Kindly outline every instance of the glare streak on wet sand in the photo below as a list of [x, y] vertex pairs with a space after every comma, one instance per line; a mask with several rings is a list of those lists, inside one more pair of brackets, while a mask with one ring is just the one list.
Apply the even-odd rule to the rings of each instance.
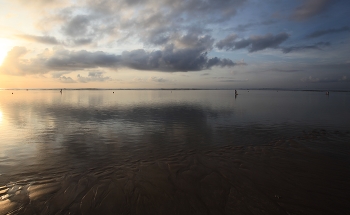
[[0, 214], [350, 214], [350, 200], [348, 195], [350, 191], [350, 176], [348, 166], [340, 160], [336, 160], [305, 147], [305, 142], [316, 142], [323, 134], [315, 133], [292, 139], [274, 141], [264, 145], [226, 146], [221, 146], [197, 150], [175, 150], [169, 154], [155, 153], [151, 154], [141, 153], [137, 156], [121, 156], [114, 161], [100, 167], [96, 167], [84, 172], [71, 172], [61, 173], [10, 183], [0, 187]]

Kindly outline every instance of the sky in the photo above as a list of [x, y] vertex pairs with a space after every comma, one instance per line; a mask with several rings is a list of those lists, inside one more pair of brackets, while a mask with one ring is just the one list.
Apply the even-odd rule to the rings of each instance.
[[225, 89], [282, 88], [295, 89], [350, 90], [350, 0], [169, 0], [0, 0], [0, 88], [194, 88]]

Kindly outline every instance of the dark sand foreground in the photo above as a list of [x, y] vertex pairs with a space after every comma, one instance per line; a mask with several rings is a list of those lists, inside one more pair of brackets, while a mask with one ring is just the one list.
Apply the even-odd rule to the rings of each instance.
[[[84, 172], [57, 172], [19, 181], [0, 187], [0, 214], [350, 214], [350, 173], [348, 160], [341, 158], [336, 158], [322, 152], [322, 144], [326, 138], [331, 141], [332, 137], [321, 132], [313, 133], [291, 139], [274, 141], [264, 145], [254, 146], [220, 146], [199, 150], [176, 150], [168, 154], [143, 152], [136, 156], [121, 156], [111, 163], [103, 162]], [[308, 146], [320, 144], [320, 150]]]

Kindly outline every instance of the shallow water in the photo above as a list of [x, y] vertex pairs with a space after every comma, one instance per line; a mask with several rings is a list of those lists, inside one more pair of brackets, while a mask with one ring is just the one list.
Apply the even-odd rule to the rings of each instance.
[[324, 92], [280, 91], [240, 91], [236, 98], [233, 91], [207, 90], [64, 90], [62, 94], [57, 90], [42, 90], [16, 91], [2, 90], [0, 94], [0, 214], [217, 214], [350, 214], [350, 120], [350, 92], [333, 92], [327, 97]]

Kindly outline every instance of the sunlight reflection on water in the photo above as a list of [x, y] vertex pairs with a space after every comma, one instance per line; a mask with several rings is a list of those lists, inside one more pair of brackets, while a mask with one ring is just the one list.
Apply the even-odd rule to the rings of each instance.
[[[258, 200], [247, 203], [246, 207], [254, 207], [260, 204], [264, 205], [263, 210], [272, 212], [280, 210], [263, 201], [265, 195], [277, 195], [276, 186], [286, 183], [288, 192], [302, 192], [295, 186], [296, 182], [309, 187], [309, 177], [324, 178], [316, 185], [320, 186], [330, 179], [327, 173], [332, 172], [335, 178], [341, 171], [345, 181], [349, 172], [341, 167], [349, 164], [350, 115], [347, 109], [350, 105], [349, 93], [333, 93], [327, 98], [323, 92], [309, 92], [241, 91], [235, 99], [233, 91], [206, 90], [194, 91], [167, 91], [155, 90], [143, 91], [79, 90], [64, 90], [62, 94], [52, 90], [17, 91], [13, 94], [5, 90], [0, 93], [0, 202], [7, 209], [0, 212], [16, 210], [29, 214], [31, 210], [43, 209], [45, 204], [52, 207], [45, 209], [48, 214], [57, 212], [64, 207], [68, 211], [89, 211], [89, 205], [97, 210], [102, 205], [106, 206], [113, 199], [128, 200], [122, 208], [126, 214], [134, 214], [130, 210], [136, 205], [148, 205], [145, 199], [138, 203], [131, 203], [143, 195], [154, 198], [153, 203], [158, 206], [169, 198], [174, 200], [174, 204], [168, 207], [181, 207], [181, 198], [189, 198], [192, 205], [182, 206], [190, 208], [196, 206], [199, 214], [206, 208], [222, 210], [222, 199], [241, 198], [248, 198], [245, 193], [252, 192]], [[213, 205], [205, 199], [197, 199], [198, 196], [207, 196], [206, 192], [217, 192], [217, 205]], [[261, 178], [266, 190], [263, 195], [253, 188], [253, 184], [260, 183], [253, 178]], [[151, 182], [157, 180], [168, 197], [155, 190]], [[274, 185], [270, 184], [270, 173], [284, 183]], [[333, 189], [349, 189], [348, 184], [341, 184]], [[99, 196], [94, 204], [89, 204], [91, 195]], [[51, 205], [54, 200], [61, 205], [57, 208]], [[284, 205], [302, 204], [295, 200]], [[329, 193], [340, 198], [344, 193]], [[331, 206], [324, 204], [324, 211], [330, 210]], [[198, 182], [203, 183], [203, 187], [196, 187]], [[321, 171], [316, 165], [325, 166]], [[307, 204], [303, 209], [314, 207]], [[235, 192], [244, 193], [237, 197]], [[235, 183], [248, 183], [241, 186]], [[241, 208], [238, 212], [247, 213]], [[319, 201], [325, 200], [320, 196]], [[313, 175], [306, 175], [311, 171]], [[117, 189], [124, 189], [121, 193]]]
[[[121, 146], [140, 149], [154, 146], [158, 151], [167, 150], [171, 147], [182, 147], [197, 148], [216, 145], [237, 144], [261, 144], [283, 137], [292, 137], [315, 129], [342, 130], [349, 128], [349, 112], [346, 108], [350, 106], [349, 93], [334, 93], [328, 98], [321, 92], [303, 92], [241, 91], [239, 96], [235, 98], [232, 91], [158, 91], [154, 90], [146, 91], [118, 91], [86, 90], [72, 91], [66, 90], [61, 94], [55, 91], [17, 91], [12, 95], [7, 91], [1, 91], [1, 114], [0, 120], [4, 118], [1, 129], [1, 148], [12, 156], [13, 162], [30, 162], [51, 153], [78, 157], [85, 153], [95, 157], [116, 153]], [[107, 149], [106, 144], [114, 145], [113, 149]]]

